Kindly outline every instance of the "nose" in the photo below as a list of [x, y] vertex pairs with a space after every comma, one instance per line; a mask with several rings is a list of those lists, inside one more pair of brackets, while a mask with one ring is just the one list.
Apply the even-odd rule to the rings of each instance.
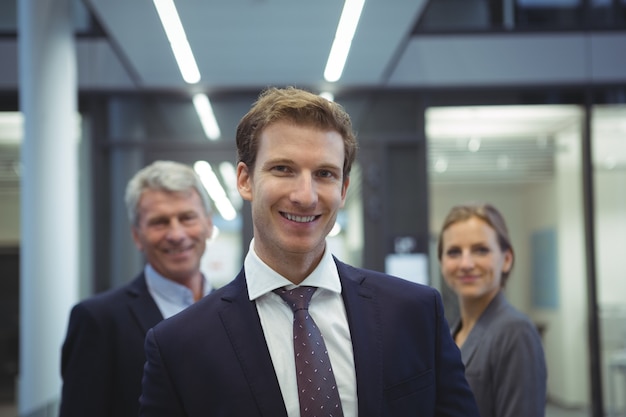
[[178, 242], [184, 240], [185, 234], [185, 230], [183, 226], [178, 219], [174, 219], [170, 222], [166, 237], [169, 241]]
[[471, 270], [474, 266], [474, 260], [472, 254], [468, 251], [463, 251], [461, 255], [461, 260], [460, 267], [463, 269]]
[[302, 207], [314, 207], [317, 203], [318, 198], [317, 191], [314, 179], [311, 174], [303, 174], [298, 176], [294, 182], [292, 192], [291, 190], [290, 198], [293, 203]]

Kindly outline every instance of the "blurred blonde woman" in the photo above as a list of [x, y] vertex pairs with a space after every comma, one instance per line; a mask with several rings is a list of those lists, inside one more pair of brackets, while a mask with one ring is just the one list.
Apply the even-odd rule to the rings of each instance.
[[442, 227], [438, 247], [438, 255], [444, 280], [459, 298], [460, 319], [451, 326], [452, 335], [461, 352], [467, 379], [474, 393], [482, 417], [544, 417], [545, 411], [547, 373], [543, 349], [539, 333], [529, 318], [509, 304], [503, 291], [514, 264], [514, 252], [504, 218], [496, 208], [488, 204], [474, 204], [453, 207], [447, 216]]

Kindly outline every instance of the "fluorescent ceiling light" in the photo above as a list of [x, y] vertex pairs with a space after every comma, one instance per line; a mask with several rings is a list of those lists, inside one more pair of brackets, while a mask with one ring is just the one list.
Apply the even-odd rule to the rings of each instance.
[[358, 24], [365, 0], [345, 0], [344, 7], [340, 19], [324, 73], [325, 79], [329, 82], [334, 82], [340, 79], [343, 71], [344, 67], [351, 45]]
[[218, 179], [208, 162], [204, 161], [198, 161], [194, 163], [194, 169], [200, 178], [219, 213], [226, 221], [236, 219], [237, 213], [227, 196]]
[[481, 139], [478, 137], [473, 137], [468, 140], [467, 147], [467, 149], [471, 152], [477, 152], [480, 150], [481, 144]]
[[219, 166], [219, 171], [226, 186], [228, 196], [233, 205], [236, 209], [240, 209], [243, 204], [243, 200], [237, 188], [237, 184], [236, 171], [232, 163], [226, 161], [222, 161]]
[[197, 65], [173, 0], [153, 0], [155, 6], [160, 19], [165, 31], [184, 81], [190, 84], [194, 84], [200, 81], [201, 77]]
[[220, 138], [221, 134], [218, 124], [208, 97], [204, 94], [199, 93], [193, 96], [193, 103], [205, 133], [208, 138], [212, 140], [216, 140]]

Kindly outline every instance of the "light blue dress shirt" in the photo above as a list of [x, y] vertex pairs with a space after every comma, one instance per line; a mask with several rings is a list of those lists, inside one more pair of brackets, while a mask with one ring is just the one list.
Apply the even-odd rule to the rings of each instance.
[[[157, 272], [150, 264], [146, 264], [144, 270], [147, 286], [150, 293], [162, 314], [165, 319], [170, 317], [180, 312], [194, 303], [194, 299], [192, 291], [185, 286], [164, 277]], [[203, 296], [207, 296], [212, 290], [211, 284], [203, 274]]]

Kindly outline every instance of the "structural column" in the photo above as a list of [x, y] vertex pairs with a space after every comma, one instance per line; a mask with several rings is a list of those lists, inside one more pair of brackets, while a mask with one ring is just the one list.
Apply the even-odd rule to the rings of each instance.
[[21, 151], [21, 229], [20, 324], [20, 365], [18, 387], [18, 410], [21, 417], [56, 416], [61, 386], [60, 371], [60, 354], [70, 308], [78, 299], [78, 169], [77, 98], [76, 63], [71, 0], [19, 0], [18, 5], [18, 49], [20, 108], [24, 116], [24, 135]]
[[110, 262], [110, 277], [109, 286], [115, 287], [128, 283], [143, 268], [144, 262], [142, 254], [136, 247], [131, 237], [131, 230], [125, 204], [125, 192], [127, 184], [131, 177], [144, 166], [144, 150], [142, 146], [146, 136], [144, 121], [142, 116], [143, 104], [142, 100], [118, 99], [112, 99], [109, 103], [108, 111], [109, 115], [110, 143], [111, 147], [109, 168], [110, 176], [110, 205], [111, 214], [110, 249], [111, 253]]

